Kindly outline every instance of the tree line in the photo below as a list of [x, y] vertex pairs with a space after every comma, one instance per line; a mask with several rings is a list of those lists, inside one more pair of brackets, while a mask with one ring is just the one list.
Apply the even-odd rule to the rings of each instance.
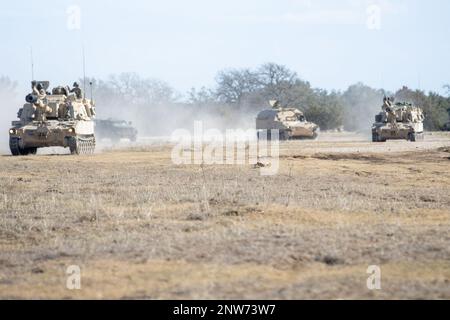
[[[297, 107], [303, 111], [308, 119], [319, 124], [322, 130], [342, 128], [352, 131], [367, 128], [373, 120], [375, 114], [379, 112], [384, 96], [394, 97], [396, 101], [402, 101], [412, 103], [423, 108], [426, 118], [424, 125], [427, 130], [440, 130], [449, 119], [450, 111], [450, 98], [435, 92], [425, 92], [421, 90], [412, 90], [405, 86], [394, 92], [372, 88], [362, 83], [356, 83], [344, 91], [329, 91], [311, 86], [309, 82], [303, 80], [293, 71], [284, 66], [273, 63], [266, 63], [255, 69], [232, 69], [219, 72], [216, 78], [216, 87], [212, 89], [203, 89], [199, 91], [191, 90], [190, 103], [213, 103], [221, 102], [233, 110], [252, 110], [256, 111], [267, 105], [267, 100], [279, 100], [282, 105]], [[445, 86], [450, 95], [450, 85]]]
[[[435, 92], [425, 92], [421, 90], [414, 90], [404, 87], [394, 92], [373, 88], [361, 83], [356, 83], [344, 91], [331, 91], [312, 87], [310, 83], [300, 78], [297, 73], [283, 65], [272, 63], [266, 63], [254, 69], [229, 69], [218, 72], [213, 87], [193, 88], [184, 95], [180, 94], [166, 82], [154, 79], [144, 78], [134, 73], [125, 73], [113, 75], [106, 79], [87, 79], [93, 86], [94, 97], [97, 102], [99, 115], [117, 117], [131, 115], [135, 118], [164, 118], [168, 123], [164, 126], [171, 125], [167, 117], [177, 113], [178, 123], [195, 115], [199, 116], [208, 114], [212, 117], [229, 118], [231, 123], [240, 118], [245, 117], [253, 119], [259, 111], [269, 107], [268, 100], [279, 100], [281, 105], [296, 107], [303, 111], [308, 119], [318, 124], [322, 130], [343, 129], [351, 131], [360, 130], [368, 130], [376, 114], [380, 109], [384, 96], [392, 96], [397, 101], [409, 102], [422, 107], [426, 115], [425, 126], [426, 130], [440, 130], [449, 119], [450, 111], [450, 98]], [[17, 85], [7, 77], [0, 77], [0, 96], [11, 95]], [[450, 95], [450, 84], [445, 87]]]
[[[351, 131], [367, 130], [380, 110], [384, 96], [394, 97], [396, 101], [403, 101], [412, 103], [423, 108], [426, 115], [425, 126], [426, 130], [440, 130], [449, 119], [450, 109], [450, 98], [435, 92], [426, 92], [403, 87], [394, 92], [373, 88], [362, 83], [356, 83], [344, 91], [331, 91], [312, 87], [310, 83], [300, 78], [297, 73], [282, 65], [271, 63], [266, 63], [254, 69], [226, 69], [218, 72], [213, 87], [193, 88], [183, 96], [179, 94], [167, 83], [157, 80], [142, 78], [135, 74], [125, 73], [110, 77], [107, 81], [93, 79], [98, 102], [105, 105], [124, 104], [130, 105], [138, 114], [147, 108], [158, 109], [159, 106], [197, 114], [210, 114], [219, 117], [237, 118], [241, 116], [255, 116], [261, 110], [269, 107], [269, 100], [279, 100], [281, 105], [296, 107], [303, 111], [308, 119], [318, 124], [322, 130], [343, 129]], [[450, 84], [447, 88], [450, 95]]]

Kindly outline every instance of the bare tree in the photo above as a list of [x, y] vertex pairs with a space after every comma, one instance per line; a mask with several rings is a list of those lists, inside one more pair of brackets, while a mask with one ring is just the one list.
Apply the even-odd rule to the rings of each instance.
[[188, 103], [197, 106], [201, 106], [212, 105], [217, 103], [216, 97], [216, 93], [211, 89], [209, 89], [205, 87], [201, 87], [199, 90], [192, 88], [188, 91], [187, 96], [188, 94]]
[[285, 101], [290, 100], [288, 92], [293, 89], [299, 79], [296, 73], [290, 70], [285, 66], [273, 63], [266, 63], [259, 67], [258, 71], [257, 71], [259, 83], [264, 89], [264, 95], [269, 99], [273, 99], [281, 101], [283, 103], [291, 103], [291, 101]]
[[260, 83], [256, 73], [255, 73], [249, 69], [233, 69], [219, 72], [216, 78], [217, 83], [217, 87], [216, 94], [219, 100], [225, 102], [225, 103], [241, 105], [245, 96], [255, 91], [260, 87]]
[[151, 105], [163, 103], [172, 102], [176, 100], [177, 96], [174, 90], [166, 83], [161, 80], [141, 78], [137, 73], [123, 73], [111, 76], [106, 84], [111, 90], [132, 104], [147, 104]]

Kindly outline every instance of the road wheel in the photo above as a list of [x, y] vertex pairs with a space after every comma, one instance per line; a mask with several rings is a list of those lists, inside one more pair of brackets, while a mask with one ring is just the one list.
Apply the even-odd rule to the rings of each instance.
[[290, 135], [289, 132], [285, 131], [279, 131], [279, 140], [281, 141], [285, 141], [290, 139]]
[[408, 136], [408, 140], [412, 142], [416, 142], [416, 134], [414, 133], [409, 133]]
[[380, 142], [378, 133], [374, 132], [372, 134], [372, 142]]
[[79, 155], [80, 153], [79, 145], [78, 140], [76, 137], [71, 137], [69, 141], [69, 145], [70, 153], [73, 155]]
[[9, 144], [11, 152], [11, 153], [13, 156], [17, 156], [21, 155], [21, 149], [19, 145], [19, 139], [17, 138], [11, 138], [10, 136]]
[[36, 155], [37, 151], [37, 148], [35, 147], [32, 147], [24, 149], [25, 153], [27, 154]]
[[14, 156], [18, 156], [23, 155], [23, 156], [31, 154], [36, 154], [37, 152], [37, 148], [33, 147], [25, 148], [20, 147], [19, 141], [21, 140], [18, 138], [13, 137], [12, 139], [10, 136], [9, 147], [10, 145], [11, 154]]

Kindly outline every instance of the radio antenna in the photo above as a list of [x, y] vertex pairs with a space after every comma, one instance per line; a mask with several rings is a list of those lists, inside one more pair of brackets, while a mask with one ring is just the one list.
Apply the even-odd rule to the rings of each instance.
[[33, 54], [33, 50], [31, 45], [30, 47], [30, 51], [31, 67], [31, 78], [33, 79], [31, 79], [33, 82], [34, 78], [34, 67]]
[[85, 55], [84, 44], [82, 48], [83, 60], [83, 96], [84, 100], [86, 96], [86, 68], [85, 59]]

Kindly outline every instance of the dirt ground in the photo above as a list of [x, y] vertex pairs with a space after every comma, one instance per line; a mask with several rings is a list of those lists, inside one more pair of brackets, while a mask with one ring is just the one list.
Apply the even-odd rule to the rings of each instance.
[[[366, 137], [352, 134], [323, 134], [317, 141], [297, 141], [281, 143], [279, 173], [273, 176], [261, 176], [259, 169], [251, 165], [225, 166], [174, 165], [171, 160], [171, 146], [163, 144], [108, 148], [92, 156], [44, 155], [22, 157], [0, 156], [0, 299], [16, 298], [211, 299], [450, 299], [450, 134], [428, 133], [423, 142], [392, 141], [374, 145]], [[68, 290], [66, 270], [71, 264], [81, 267], [81, 290]], [[367, 289], [367, 269], [371, 264], [381, 267], [381, 290]]]

